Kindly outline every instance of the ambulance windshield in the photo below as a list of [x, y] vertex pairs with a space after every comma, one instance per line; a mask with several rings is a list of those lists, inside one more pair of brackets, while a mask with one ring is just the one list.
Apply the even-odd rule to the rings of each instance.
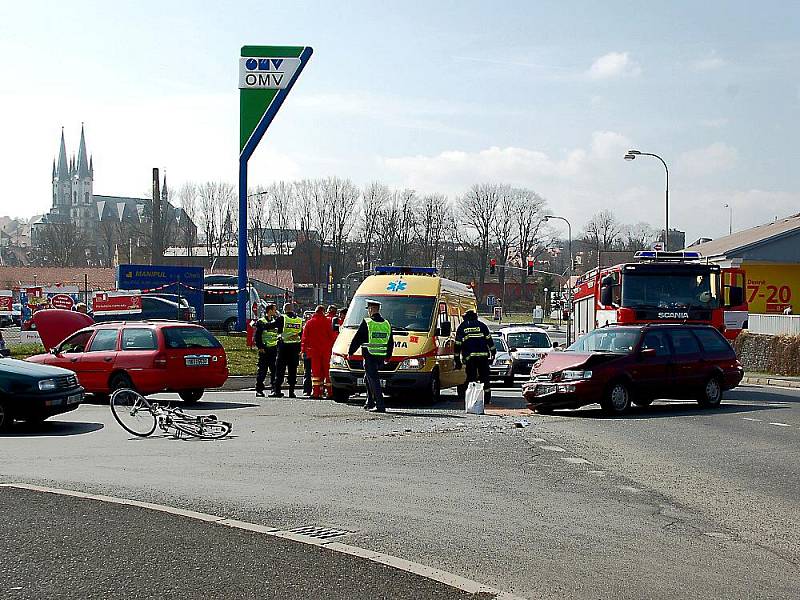
[[362, 321], [367, 315], [366, 300], [372, 298], [380, 302], [381, 306], [380, 314], [392, 325], [393, 330], [425, 332], [430, 331], [434, 315], [434, 309], [437, 299], [432, 297], [398, 296], [369, 296], [357, 295], [352, 299], [344, 324], [344, 328], [358, 328]]

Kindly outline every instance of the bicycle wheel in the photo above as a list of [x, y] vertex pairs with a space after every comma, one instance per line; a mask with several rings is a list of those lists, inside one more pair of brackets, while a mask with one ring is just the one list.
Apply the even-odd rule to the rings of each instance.
[[120, 425], [131, 434], [142, 437], [146, 437], [152, 434], [156, 427], [156, 417], [150, 404], [143, 396], [131, 389], [121, 388], [112, 393], [110, 403], [112, 414]]
[[220, 421], [215, 418], [211, 418], [202, 416], [198, 416], [193, 418], [189, 417], [185, 419], [176, 419], [172, 421], [172, 426], [179, 431], [190, 436], [206, 439], [219, 439], [228, 435], [232, 428], [231, 423]]

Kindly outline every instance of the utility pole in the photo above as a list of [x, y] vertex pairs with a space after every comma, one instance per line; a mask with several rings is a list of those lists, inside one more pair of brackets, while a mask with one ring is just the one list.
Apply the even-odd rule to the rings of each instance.
[[151, 265], [160, 263], [163, 256], [163, 246], [161, 220], [161, 198], [159, 176], [159, 168], [153, 168], [152, 214], [152, 236], [151, 259]]

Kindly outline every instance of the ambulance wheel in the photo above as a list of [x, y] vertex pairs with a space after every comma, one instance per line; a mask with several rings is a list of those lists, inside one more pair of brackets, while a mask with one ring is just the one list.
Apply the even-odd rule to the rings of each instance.
[[431, 380], [427, 390], [425, 394], [425, 400], [430, 403], [436, 403], [440, 401], [441, 383], [440, 385], [439, 373], [438, 369], [435, 369], [432, 374]]
[[224, 324], [224, 328], [227, 333], [233, 333], [237, 331], [237, 319], [232, 318], [227, 320]]

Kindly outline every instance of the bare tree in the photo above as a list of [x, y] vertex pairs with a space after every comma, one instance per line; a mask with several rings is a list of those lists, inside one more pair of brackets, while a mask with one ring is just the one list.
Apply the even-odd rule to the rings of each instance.
[[361, 265], [363, 269], [370, 269], [370, 263], [377, 257], [373, 254], [377, 245], [376, 236], [378, 231], [381, 227], [381, 219], [391, 195], [389, 188], [381, 183], [373, 182], [364, 189], [361, 196], [361, 208], [357, 225], [357, 238], [362, 247], [362, 258]]
[[[535, 261], [544, 250], [543, 216], [546, 205], [545, 199], [532, 190], [516, 188], [512, 190], [512, 199], [511, 206], [517, 234], [516, 243], [516, 251], [522, 264], [526, 264], [529, 257]], [[521, 280], [525, 294], [527, 294], [527, 273], [523, 270]]]
[[225, 182], [206, 182], [199, 187], [198, 217], [204, 237], [204, 241], [209, 259], [220, 256], [223, 248], [230, 242], [230, 236], [234, 220], [236, 194], [234, 186]]
[[490, 240], [496, 216], [501, 186], [494, 184], [474, 184], [465, 194], [458, 199], [459, 218], [464, 226], [466, 241], [474, 250], [474, 267], [478, 274], [477, 289], [477, 297], [482, 300], [490, 248]]
[[88, 243], [88, 236], [74, 224], [69, 222], [67, 223], [49, 223], [42, 227], [39, 239], [40, 250], [47, 264], [61, 267], [85, 265], [86, 261], [85, 250]]
[[640, 222], [633, 225], [622, 226], [622, 249], [629, 251], [638, 251], [648, 249], [654, 240], [658, 240], [661, 235], [660, 231], [649, 224], [644, 222]]
[[441, 253], [443, 237], [446, 223], [452, 218], [452, 213], [446, 196], [437, 194], [423, 196], [418, 202], [418, 210], [419, 214], [418, 227], [419, 259], [422, 264], [436, 267]]
[[268, 200], [268, 193], [262, 186], [258, 186], [255, 190], [249, 190], [247, 198], [248, 212], [248, 254], [259, 266], [264, 253], [264, 234]]
[[305, 179], [295, 183], [295, 194], [297, 202], [297, 208], [301, 231], [304, 235], [305, 253], [315, 285], [320, 285], [323, 279], [322, 272], [322, 265], [325, 247], [329, 241], [330, 231], [330, 217], [325, 207], [322, 181]]
[[196, 183], [189, 181], [182, 184], [179, 189], [177, 195], [179, 207], [182, 212], [178, 225], [179, 225], [178, 231], [179, 243], [182, 243], [186, 249], [187, 257], [192, 257], [196, 242], [197, 232], [196, 228], [198, 197], [198, 187]]
[[612, 212], [606, 209], [594, 214], [584, 227], [583, 238], [585, 242], [595, 248], [597, 253], [596, 259], [599, 266], [601, 252], [612, 250], [615, 245], [620, 239], [621, 226]]
[[506, 185], [496, 186], [497, 200], [495, 208], [496, 213], [490, 227], [491, 243], [496, 250], [500, 265], [498, 280], [501, 286], [505, 283], [506, 273], [505, 265], [509, 260], [512, 248], [516, 246], [518, 234], [514, 212], [514, 195], [511, 188]]
[[330, 220], [330, 243], [332, 250], [331, 272], [333, 277], [333, 281], [337, 282], [344, 274], [344, 270], [350, 268], [347, 259], [350, 255], [346, 250], [357, 219], [359, 189], [349, 180], [343, 180], [335, 177], [331, 177], [323, 181], [323, 198]]

